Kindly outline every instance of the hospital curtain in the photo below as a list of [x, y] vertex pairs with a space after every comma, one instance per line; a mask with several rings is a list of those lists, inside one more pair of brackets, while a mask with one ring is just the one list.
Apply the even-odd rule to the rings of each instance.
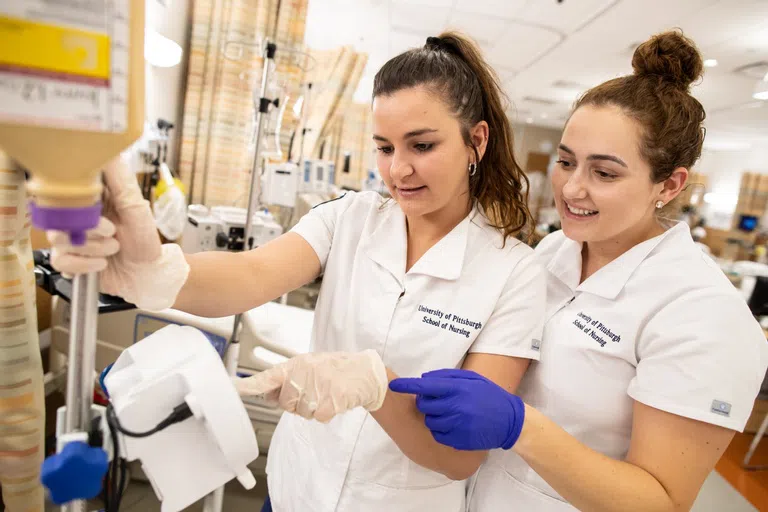
[[0, 483], [6, 508], [10, 511], [43, 512], [44, 494], [39, 475], [44, 453], [44, 425], [45, 415], [42, 365], [37, 327], [36, 286], [30, 236], [31, 224], [28, 211], [24, 172], [13, 164], [0, 152]]
[[338, 134], [338, 126], [349, 113], [354, 93], [358, 85], [368, 59], [367, 54], [357, 53], [350, 47], [343, 47], [338, 49], [323, 51], [310, 51], [312, 68], [307, 74], [307, 79], [313, 83], [314, 91], [307, 124], [309, 129], [304, 146], [310, 148], [309, 155], [316, 158], [331, 159], [333, 136]]
[[[293, 52], [302, 49], [308, 0], [196, 0], [193, 5], [193, 22], [183, 120], [179, 168], [182, 180], [189, 191], [191, 202], [212, 205], [246, 206], [252, 164], [254, 117], [253, 88], [260, 85], [263, 58], [256, 47], [237, 44], [237, 42], [256, 43], [268, 37], [278, 45], [274, 81], [288, 98], [287, 109], [291, 109], [297, 98], [304, 64]], [[282, 133], [289, 133], [295, 122], [287, 115]], [[282, 138], [282, 151], [287, 151], [288, 135]], [[236, 54], [240, 60], [231, 59]]]
[[[303, 45], [308, 0], [195, 0], [193, 8], [193, 24], [182, 129], [179, 170], [192, 204], [246, 206], [252, 166], [254, 119], [253, 89], [260, 85], [263, 58], [256, 48], [236, 45], [238, 41], [256, 42], [268, 37], [277, 44], [275, 83], [286, 107], [280, 131], [281, 160], [287, 159], [292, 133], [297, 132], [293, 145], [299, 145], [300, 121], [292, 112], [294, 104], [303, 93], [303, 84], [312, 83], [304, 151], [304, 156], [329, 158], [330, 147], [324, 143], [352, 103], [352, 97], [367, 61], [367, 55], [357, 53], [349, 47], [323, 51], [307, 51]], [[276, 111], [265, 122], [266, 131], [275, 131]], [[242, 59], [232, 60], [233, 55], [241, 56], [237, 48], [242, 48]], [[299, 154], [294, 146], [293, 155]]]

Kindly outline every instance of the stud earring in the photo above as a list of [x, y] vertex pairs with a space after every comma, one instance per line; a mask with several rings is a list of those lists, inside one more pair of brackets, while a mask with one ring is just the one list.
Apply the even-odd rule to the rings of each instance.
[[664, 207], [664, 205], [663, 201], [660, 200], [655, 203], [655, 205], [656, 209], [660, 209]]
[[476, 175], [477, 171], [477, 163], [473, 162], [469, 164], [469, 173], [470, 177], [472, 177]]

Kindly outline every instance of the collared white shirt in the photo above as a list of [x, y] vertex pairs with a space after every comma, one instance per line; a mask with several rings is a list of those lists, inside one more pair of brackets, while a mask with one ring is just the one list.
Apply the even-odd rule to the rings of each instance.
[[[768, 365], [768, 342], [743, 299], [715, 263], [694, 244], [687, 225], [681, 222], [660, 235], [634, 247], [581, 283], [581, 244], [566, 238], [561, 230], [546, 237], [535, 250], [548, 272], [546, 320], [540, 361], [531, 365], [518, 391], [523, 399], [587, 446], [619, 461], [628, 453], [632, 428], [633, 405], [635, 401], [670, 413], [739, 431], [745, 426]], [[496, 450], [478, 473], [469, 494], [471, 512], [491, 512], [504, 509], [503, 504], [514, 503], [517, 510], [544, 512], [575, 510], [514, 452]]]
[[[545, 273], [530, 247], [512, 238], [504, 244], [501, 235], [476, 208], [406, 273], [406, 216], [395, 201], [385, 202], [377, 193], [351, 193], [315, 208], [293, 229], [315, 249], [325, 274], [316, 309], [312, 344], [315, 351], [346, 351], [377, 350], [387, 366], [400, 376], [415, 377], [434, 369], [460, 367], [469, 351], [538, 359], [545, 297]], [[287, 414], [283, 415], [271, 443], [267, 466], [269, 493], [276, 512], [384, 511], [431, 511], [456, 512], [465, 510], [465, 483], [452, 481], [409, 460], [370, 415], [362, 409], [354, 409], [324, 424]]]

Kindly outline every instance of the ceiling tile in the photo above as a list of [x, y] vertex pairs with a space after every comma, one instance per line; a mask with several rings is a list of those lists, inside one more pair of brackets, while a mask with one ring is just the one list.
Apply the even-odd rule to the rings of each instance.
[[568, 33], [582, 25], [605, 9], [616, 3], [616, 0], [581, 0], [560, 2], [550, 1], [539, 1], [529, 2], [523, 10], [519, 13], [518, 18], [527, 22], [549, 27]]
[[753, 4], [747, 9], [736, 9], [732, 1], [727, 2], [724, 1], [708, 6], [678, 20], [677, 25], [683, 28], [686, 36], [691, 37], [701, 49], [722, 44], [728, 41], [746, 36], [753, 39], [753, 43], [759, 45], [759, 37], [761, 33], [765, 34], [764, 48], [768, 50], [768, 27], [765, 22], [768, 18], [768, 2], [739, 2]]
[[389, 43], [389, 56], [392, 57], [412, 48], [423, 46], [425, 43], [426, 39], [431, 34], [427, 33], [420, 34], [411, 32], [405, 32], [394, 30], [390, 32]]
[[508, 22], [502, 19], [489, 16], [457, 11], [451, 15], [447, 27], [457, 29], [469, 35], [483, 47], [492, 47], [504, 32]]
[[491, 16], [497, 18], [511, 19], [515, 17], [526, 4], [526, 0], [457, 0], [455, 6], [455, 10], [466, 12]]
[[415, 5], [408, 3], [392, 3], [390, 10], [390, 27], [397, 30], [412, 31], [420, 33], [427, 32], [437, 35], [446, 26], [450, 12], [450, 8], [437, 8], [420, 5]]
[[394, 0], [391, 4], [401, 4], [411, 6], [417, 6], [433, 8], [441, 8], [446, 10], [450, 10], [452, 8], [454, 0]]
[[381, 23], [381, 19], [388, 19], [389, 5], [385, 2], [377, 2], [373, 0], [310, 0], [308, 8], [305, 33], [305, 44], [312, 49], [321, 50], [336, 48], [347, 45], [352, 45], [359, 51], [369, 51], [367, 41], [384, 39], [384, 45], [390, 27], [385, 23]]
[[506, 71], [519, 71], [533, 62], [559, 42], [560, 38], [557, 34], [548, 30], [514, 22], [510, 22], [492, 50], [488, 57], [492, 65], [496, 66]]

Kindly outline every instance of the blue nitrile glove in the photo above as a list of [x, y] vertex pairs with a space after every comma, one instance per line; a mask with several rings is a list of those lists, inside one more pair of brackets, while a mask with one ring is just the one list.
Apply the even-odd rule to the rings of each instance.
[[442, 444], [461, 450], [487, 450], [499, 448], [510, 449], [518, 439], [522, 430], [525, 413], [523, 401], [483, 376], [471, 371], [456, 369], [445, 369], [426, 373], [420, 378], [399, 378], [390, 382], [390, 388], [393, 392], [416, 394], [416, 407], [426, 416], [425, 423], [436, 440]]
[[107, 453], [103, 449], [92, 447], [83, 442], [72, 442], [63, 447], [61, 452], [47, 458], [43, 463], [41, 473], [41, 482], [48, 489], [52, 503], [61, 505], [74, 500], [83, 500], [95, 498], [99, 493], [102, 487], [102, 482], [109, 465]]
[[101, 371], [99, 378], [99, 382], [100, 386], [104, 393], [108, 400], [110, 397], [107, 388], [104, 381], [107, 375], [112, 368], [115, 363], [111, 363]]

